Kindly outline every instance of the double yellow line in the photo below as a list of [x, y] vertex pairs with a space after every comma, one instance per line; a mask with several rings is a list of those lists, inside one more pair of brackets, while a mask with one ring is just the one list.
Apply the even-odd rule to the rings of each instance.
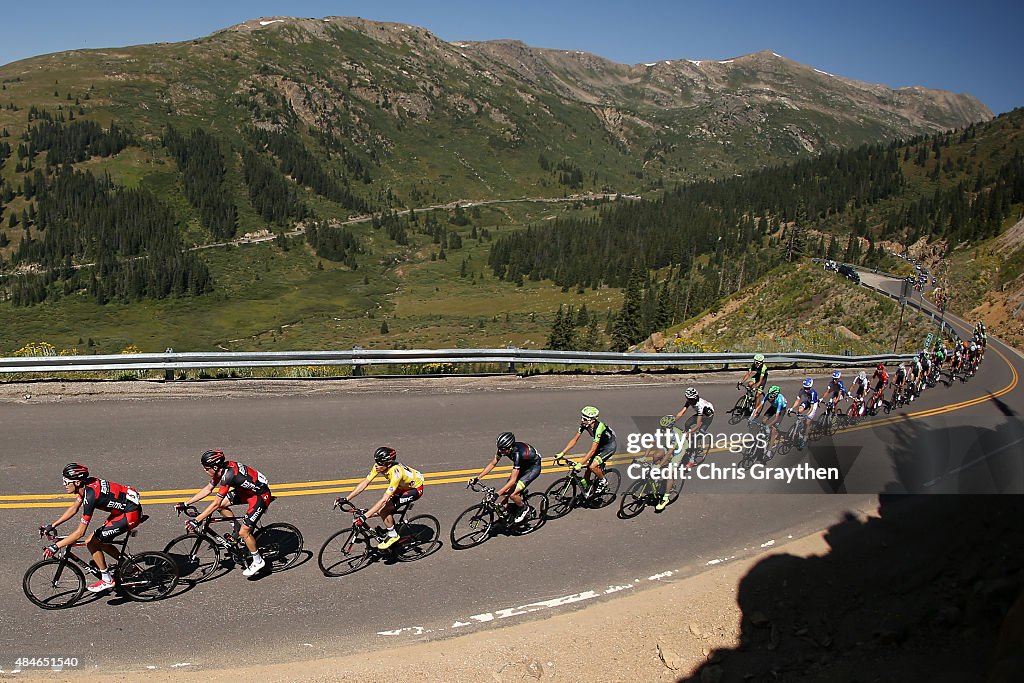
[[[999, 355], [1011, 371], [1011, 382], [1005, 387], [995, 392], [957, 403], [907, 414], [863, 422], [855, 426], [843, 429], [842, 433], [864, 430], [939, 415], [974, 406], [1004, 395], [1014, 390], [1019, 382], [1018, 373], [1005, 355], [993, 346], [989, 349]], [[271, 488], [276, 497], [300, 496], [350, 492], [363, 478], [349, 478], [345, 479], [272, 484]], [[60, 508], [70, 505], [75, 499], [65, 494], [44, 495], [36, 494], [0, 495], [0, 509]], [[145, 491], [140, 493], [142, 504], [173, 504], [195, 493], [198, 488]], [[425, 485], [436, 485], [465, 482], [467, 478], [479, 472], [479, 468], [424, 473]], [[486, 479], [505, 477], [511, 472], [511, 466], [500, 466], [493, 469]], [[630, 460], [632, 456], [625, 454], [618, 454], [614, 457], [613, 464]], [[386, 488], [386, 484], [374, 484], [367, 488], [381, 490]], [[715, 448], [710, 452], [726, 452], [727, 448]]]

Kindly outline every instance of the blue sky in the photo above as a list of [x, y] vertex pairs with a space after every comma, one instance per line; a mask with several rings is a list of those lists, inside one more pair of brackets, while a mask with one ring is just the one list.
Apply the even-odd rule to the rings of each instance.
[[374, 20], [399, 22], [422, 26], [447, 41], [515, 38], [533, 46], [587, 51], [628, 65], [666, 59], [725, 59], [766, 49], [832, 74], [895, 87], [917, 85], [973, 94], [998, 114], [1024, 105], [1024, 58], [1021, 51], [1024, 4], [1018, 0], [958, 2], [943, 0], [903, 2], [896, 0], [750, 2], [735, 0], [637, 0], [630, 2], [559, 0], [509, 2], [422, 0], [281, 1], [181, 0], [174, 2], [87, 2], [58, 0], [41, 4], [11, 0], [2, 11], [5, 29], [0, 35], [0, 65], [31, 56], [70, 49], [111, 47], [195, 38], [242, 21], [263, 16], [358, 16]]

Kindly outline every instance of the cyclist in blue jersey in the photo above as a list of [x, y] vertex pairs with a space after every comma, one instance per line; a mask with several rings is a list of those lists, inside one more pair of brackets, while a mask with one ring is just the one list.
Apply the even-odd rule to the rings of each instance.
[[767, 393], [752, 415], [751, 420], [757, 419], [763, 413], [764, 417], [763, 424], [770, 428], [769, 444], [765, 454], [765, 461], [770, 460], [773, 456], [773, 451], [779, 438], [778, 426], [782, 419], [787, 413], [788, 404], [785, 398], [781, 393], [781, 389], [778, 385], [774, 385], [769, 388]]
[[841, 372], [837, 370], [832, 373], [832, 379], [821, 395], [821, 402], [826, 404], [830, 402], [835, 406], [841, 398], [845, 397], [847, 393], [845, 386], [841, 379]]
[[[617, 448], [615, 433], [607, 424], [598, 420], [600, 410], [593, 406], [585, 406], [581, 411], [581, 421], [578, 431], [571, 439], [566, 446], [556, 457], [564, 457], [565, 453], [574, 447], [585, 431], [594, 439], [586, 456], [579, 463], [586, 468], [583, 477], [583, 483], [588, 497], [602, 493], [607, 490], [607, 483], [604, 477], [603, 467], [616, 452]], [[597, 480], [593, 487], [589, 486], [591, 473]]]
[[[820, 400], [817, 392], [813, 387], [813, 379], [808, 377], [803, 380], [802, 387], [800, 391], [795, 398], [793, 408], [789, 411], [799, 416], [805, 415], [809, 423], [815, 416]], [[805, 441], [807, 432], [805, 423], [804, 428], [803, 437]], [[797, 450], [802, 450], [804, 446], [800, 445]]]

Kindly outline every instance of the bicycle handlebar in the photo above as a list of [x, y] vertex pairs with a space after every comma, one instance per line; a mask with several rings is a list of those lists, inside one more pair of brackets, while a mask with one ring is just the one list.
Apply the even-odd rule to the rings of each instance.
[[581, 467], [581, 465], [565, 456], [554, 456], [554, 463], [558, 465], [566, 466], [575, 469]]
[[475, 492], [482, 492], [490, 494], [496, 494], [496, 489], [485, 485], [478, 481], [472, 481], [467, 484], [467, 488], [472, 490]]
[[194, 518], [199, 515], [199, 511], [197, 507], [193, 505], [189, 505], [182, 508], [176, 508], [177, 516], [178, 514], [179, 518], [182, 513], [186, 514], [190, 518]]

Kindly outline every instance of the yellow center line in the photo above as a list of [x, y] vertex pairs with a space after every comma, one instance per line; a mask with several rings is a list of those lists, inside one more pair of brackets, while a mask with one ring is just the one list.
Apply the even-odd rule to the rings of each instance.
[[[865, 430], [948, 413], [974, 406], [1004, 395], [1014, 390], [1019, 382], [1018, 373], [1005, 355], [993, 346], [990, 350], [999, 355], [1011, 371], [1012, 378], [1010, 383], [1000, 390], [953, 404], [906, 414], [874, 420], [843, 429], [841, 433]], [[364, 478], [359, 478], [271, 484], [275, 497], [338, 494], [350, 491]], [[19, 494], [15, 495], [0, 495], [0, 509], [19, 509], [67, 507], [76, 499], [66, 494]], [[190, 496], [199, 489], [168, 489], [139, 492], [142, 504], [159, 504], [180, 502], [182, 496]], [[424, 473], [425, 485], [436, 485], [465, 482], [466, 478], [479, 472], [479, 468]], [[495, 467], [486, 479], [505, 478], [511, 471], [511, 465]], [[609, 460], [610, 464], [619, 464], [632, 460], [635, 454], [619, 453]], [[387, 484], [373, 484], [367, 489], [380, 490], [387, 488]], [[729, 452], [728, 447], [710, 449], [709, 453]], [[566, 467], [556, 467], [557, 471], [568, 471]], [[545, 472], [552, 472], [552, 468], [548, 466]]]

